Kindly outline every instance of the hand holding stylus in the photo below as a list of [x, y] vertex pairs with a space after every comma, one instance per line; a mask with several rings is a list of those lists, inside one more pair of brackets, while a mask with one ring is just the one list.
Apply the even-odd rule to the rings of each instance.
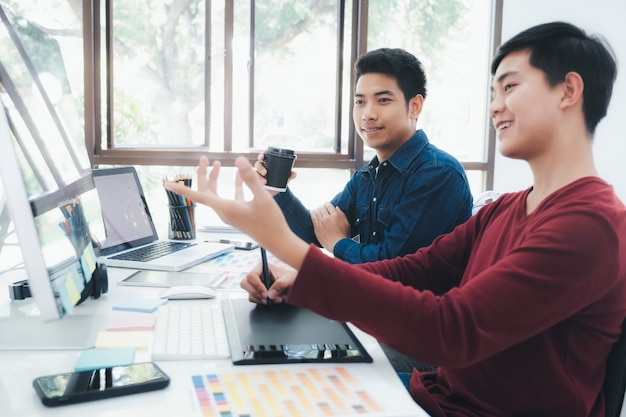
[[247, 274], [246, 278], [241, 281], [240, 286], [249, 293], [248, 299], [252, 302], [265, 305], [272, 305], [284, 303], [286, 301], [287, 293], [293, 283], [297, 273], [295, 270], [281, 268], [274, 265], [270, 265], [267, 259], [267, 252], [263, 249], [261, 252], [262, 262]]
[[[261, 253], [262, 267], [262, 278], [264, 283], [267, 290], [271, 287], [272, 281], [269, 270], [266, 251], [262, 246], [260, 249]], [[273, 305], [273, 300], [268, 296], [266, 300], [267, 305]]]

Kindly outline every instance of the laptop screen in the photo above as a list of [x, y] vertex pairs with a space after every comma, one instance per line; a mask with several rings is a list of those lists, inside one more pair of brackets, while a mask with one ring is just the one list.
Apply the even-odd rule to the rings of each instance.
[[93, 170], [93, 178], [99, 196], [105, 230], [105, 240], [99, 243], [99, 255], [106, 255], [113, 252], [142, 245], [154, 241], [158, 238], [137, 174], [134, 167], [119, 167]]

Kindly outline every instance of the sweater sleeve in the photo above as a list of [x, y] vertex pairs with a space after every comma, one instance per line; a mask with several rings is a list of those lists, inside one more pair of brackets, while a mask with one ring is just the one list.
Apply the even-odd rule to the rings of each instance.
[[[472, 272], [475, 259], [468, 259], [466, 247], [471, 240], [487, 252], [493, 252], [493, 242], [482, 242], [473, 235], [472, 224], [464, 224], [451, 233], [439, 238], [430, 246], [404, 258], [354, 266], [326, 256], [316, 249], [311, 247], [288, 297], [288, 302], [306, 307], [333, 320], [351, 322], [380, 341], [405, 353], [428, 362], [450, 367], [464, 366], [493, 355], [537, 334], [589, 306], [616, 286], [619, 266], [618, 241], [614, 231], [604, 219], [584, 213], [553, 217], [517, 244], [515, 249], [498, 258], [491, 266]], [[440, 279], [449, 284], [459, 279], [445, 276], [469, 269], [472, 276], [464, 276], [461, 284], [437, 295], [428, 288]], [[472, 256], [481, 251], [473, 248]]]

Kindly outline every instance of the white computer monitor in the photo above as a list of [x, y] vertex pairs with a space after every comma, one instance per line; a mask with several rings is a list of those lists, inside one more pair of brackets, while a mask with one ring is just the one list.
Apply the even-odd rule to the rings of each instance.
[[[55, 281], [58, 277], [59, 266], [75, 265], [81, 261], [74, 246], [59, 227], [59, 220], [64, 218], [57, 204], [69, 198], [79, 196], [90, 203], [89, 217], [95, 224], [89, 224], [103, 233], [103, 229], [97, 196], [90, 169], [75, 175], [75, 179], [45, 192], [29, 192], [28, 180], [32, 180], [32, 175], [25, 166], [24, 155], [16, 147], [16, 141], [8, 123], [5, 106], [0, 101], [0, 153], [2, 157], [0, 172], [7, 204], [21, 250], [29, 289], [31, 297], [23, 301], [12, 301], [11, 315], [0, 318], [0, 350], [51, 349], [82, 349], [94, 346], [98, 331], [106, 329], [106, 316], [91, 314], [82, 315], [72, 310], [77, 300], [75, 296], [64, 300]], [[35, 308], [29, 310], [28, 314], [21, 314], [22, 303], [34, 304]], [[13, 305], [20, 305], [15, 309], [17, 314], [13, 314]]]
[[88, 280], [92, 279], [89, 262], [96, 263], [91, 244], [91, 240], [79, 250], [71, 235], [62, 226], [70, 223], [61, 207], [65, 208], [64, 203], [69, 201], [78, 202], [81, 210], [86, 211], [84, 229], [87, 236], [85, 241], [91, 237], [89, 217], [97, 228], [102, 223], [97, 196], [90, 169], [76, 172], [71, 180], [54, 186], [42, 192], [40, 187], [27, 186], [27, 181], [32, 179], [23, 150], [19, 151], [8, 121], [3, 103], [0, 107], [0, 154], [2, 158], [0, 169], [8, 209], [22, 253], [29, 292], [37, 306], [40, 318], [45, 322], [53, 321], [73, 312], [74, 306], [81, 300], [76, 296], [87, 292], [74, 284], [84, 278], [85, 273], [89, 274]]
[[11, 133], [3, 106], [0, 112], [0, 154], [4, 156], [0, 167], [0, 173], [7, 198], [6, 202], [15, 230], [23, 256], [23, 260], [27, 273], [29, 289], [37, 303], [42, 319], [46, 321], [61, 318], [62, 312], [53, 291], [43, 253], [40, 247], [39, 236], [35, 221], [35, 217], [32, 212], [21, 169], [18, 162]]

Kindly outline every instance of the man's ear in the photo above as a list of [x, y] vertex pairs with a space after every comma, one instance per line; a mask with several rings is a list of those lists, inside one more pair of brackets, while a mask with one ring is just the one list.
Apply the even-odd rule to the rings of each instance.
[[573, 106], [578, 105], [582, 106], [583, 95], [584, 87], [584, 82], [581, 76], [576, 72], [568, 72], [565, 76], [565, 78], [562, 84], [563, 92], [563, 96], [561, 102], [561, 107], [564, 108]]
[[420, 94], [419, 94], [415, 96], [409, 101], [409, 114], [410, 118], [415, 119], [417, 120], [422, 110], [424, 101], [424, 97]]

